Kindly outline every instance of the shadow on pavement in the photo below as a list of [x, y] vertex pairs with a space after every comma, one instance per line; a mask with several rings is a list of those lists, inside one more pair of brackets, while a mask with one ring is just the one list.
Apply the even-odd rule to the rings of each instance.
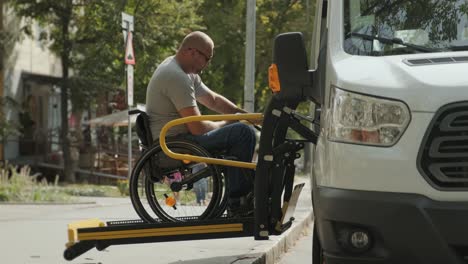
[[258, 260], [261, 256], [261, 254], [251, 254], [249, 255], [227, 256], [216, 257], [203, 259], [189, 260], [183, 261], [179, 261], [168, 263], [171, 264], [238, 264], [257, 263], [252, 261]]

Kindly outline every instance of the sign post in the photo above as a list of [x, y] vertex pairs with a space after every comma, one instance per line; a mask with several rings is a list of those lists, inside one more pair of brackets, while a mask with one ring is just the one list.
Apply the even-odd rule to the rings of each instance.
[[255, 49], [256, 27], [255, 29], [256, 21], [256, 0], [247, 0], [246, 5], [247, 5], [246, 12], [246, 40], [245, 63], [245, 68], [244, 91], [244, 109], [247, 111], [252, 113], [255, 112], [254, 101], [255, 71]]
[[[124, 39], [125, 49], [125, 60], [127, 76], [127, 85], [126, 89], [127, 93], [127, 98], [128, 112], [134, 104], [133, 99], [134, 91], [134, 71], [135, 59], [133, 47], [133, 41], [134, 21], [134, 17], [126, 13], [122, 12], [122, 26]], [[131, 118], [128, 113], [128, 178], [130, 178], [132, 169], [132, 129]]]

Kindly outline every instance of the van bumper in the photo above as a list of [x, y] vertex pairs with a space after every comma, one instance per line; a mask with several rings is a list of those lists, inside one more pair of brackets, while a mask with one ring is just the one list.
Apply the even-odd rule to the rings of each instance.
[[[338, 263], [342, 264], [353, 263], [412, 263], [439, 263], [468, 264], [468, 202], [447, 202], [435, 201], [423, 196], [415, 194], [394, 193], [348, 190], [320, 187], [315, 186], [313, 192], [315, 223], [323, 251], [325, 263], [330, 264]], [[350, 245], [350, 234], [356, 231], [364, 231], [368, 232], [370, 239], [369, 247], [357, 250]]]

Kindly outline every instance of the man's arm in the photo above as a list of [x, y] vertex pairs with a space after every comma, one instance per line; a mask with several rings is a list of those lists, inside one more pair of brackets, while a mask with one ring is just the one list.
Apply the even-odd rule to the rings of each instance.
[[223, 96], [210, 90], [209, 90], [208, 94], [201, 97], [198, 97], [197, 100], [199, 102], [210, 109], [218, 113], [223, 114], [248, 113], [244, 110], [239, 108], [233, 103]]
[[[222, 127], [228, 123], [229, 122], [223, 121], [216, 121], [218, 122], [204, 120], [206, 121], [199, 121], [187, 123], [185, 124], [192, 135], [201, 135], [218, 128]], [[188, 107], [181, 109], [178, 111], [181, 117], [197, 116], [201, 116], [199, 109], [195, 106], [190, 106], [192, 107]]]
[[[233, 103], [223, 96], [216, 93], [210, 90], [207, 95], [202, 96], [197, 98], [197, 101], [212, 110], [222, 114], [250, 113], [245, 110], [240, 108], [239, 108]], [[263, 121], [259, 120], [246, 120], [255, 125], [261, 125]], [[234, 120], [232, 121], [226, 121], [226, 125], [238, 121]]]

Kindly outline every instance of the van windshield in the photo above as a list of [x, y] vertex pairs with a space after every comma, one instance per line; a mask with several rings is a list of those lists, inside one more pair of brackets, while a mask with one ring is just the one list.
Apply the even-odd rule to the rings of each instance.
[[346, 52], [354, 55], [375, 56], [382, 56], [430, 52], [440, 52], [468, 50], [468, 0], [344, 0], [344, 48]]

